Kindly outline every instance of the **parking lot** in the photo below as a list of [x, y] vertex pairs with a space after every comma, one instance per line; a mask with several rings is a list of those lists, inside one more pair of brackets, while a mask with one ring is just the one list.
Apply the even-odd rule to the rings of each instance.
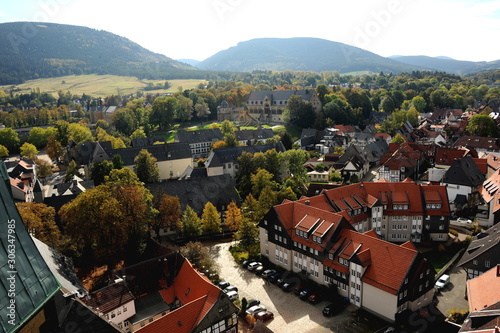
[[355, 314], [351, 312], [355, 309], [350, 306], [340, 314], [327, 318], [322, 315], [322, 309], [329, 303], [324, 301], [314, 305], [300, 300], [293, 292], [287, 293], [283, 292], [280, 288], [272, 284], [266, 284], [262, 278], [243, 268], [235, 262], [229, 251], [229, 247], [232, 243], [224, 243], [209, 246], [211, 254], [220, 266], [220, 273], [221, 279], [226, 280], [237, 287], [241, 299], [244, 297], [248, 299], [256, 298], [260, 300], [263, 306], [274, 313], [274, 319], [265, 323], [273, 332], [368, 332], [367, 327], [357, 322], [357, 318]]

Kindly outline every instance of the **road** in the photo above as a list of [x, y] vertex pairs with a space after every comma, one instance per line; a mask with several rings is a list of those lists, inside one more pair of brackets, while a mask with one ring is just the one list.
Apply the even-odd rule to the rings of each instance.
[[247, 299], [256, 298], [260, 300], [262, 305], [275, 314], [274, 320], [265, 323], [272, 331], [277, 332], [303, 333], [310, 332], [318, 333], [325, 332], [351, 332], [356, 333], [367, 332], [367, 328], [363, 325], [354, 323], [355, 317], [350, 311], [346, 310], [334, 317], [327, 318], [322, 315], [322, 309], [328, 302], [323, 302], [316, 305], [312, 305], [306, 302], [302, 301], [292, 293], [285, 293], [275, 285], [266, 285], [263, 279], [244, 269], [235, 262], [228, 249], [231, 243], [223, 243], [209, 246], [211, 254], [220, 267], [220, 275], [222, 280], [226, 280], [238, 287], [240, 298], [246, 297]]

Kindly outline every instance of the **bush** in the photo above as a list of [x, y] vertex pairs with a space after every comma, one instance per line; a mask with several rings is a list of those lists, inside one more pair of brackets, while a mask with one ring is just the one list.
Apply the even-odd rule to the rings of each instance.
[[461, 325], [463, 323], [467, 316], [469, 312], [466, 310], [461, 310], [453, 309], [449, 311], [449, 321], [456, 323]]

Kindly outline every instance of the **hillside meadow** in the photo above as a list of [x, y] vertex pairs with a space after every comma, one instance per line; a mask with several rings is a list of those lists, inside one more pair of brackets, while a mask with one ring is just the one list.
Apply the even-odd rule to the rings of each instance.
[[31, 89], [39, 88], [43, 92], [48, 92], [57, 95], [58, 90], [69, 91], [73, 94], [80, 95], [84, 94], [96, 97], [104, 97], [112, 95], [126, 95], [142, 91], [150, 82], [154, 85], [168, 81], [172, 86], [168, 89], [162, 89], [145, 91], [145, 93], [151, 94], [172, 92], [176, 92], [181, 86], [183, 90], [195, 88], [201, 83], [206, 84], [207, 80], [193, 79], [161, 80], [141, 80], [135, 77], [110, 75], [100, 75], [93, 74], [89, 75], [76, 75], [30, 80], [18, 85], [8, 85], [0, 86], [0, 90], [4, 90], [7, 94], [13, 86], [16, 93], [29, 93]]

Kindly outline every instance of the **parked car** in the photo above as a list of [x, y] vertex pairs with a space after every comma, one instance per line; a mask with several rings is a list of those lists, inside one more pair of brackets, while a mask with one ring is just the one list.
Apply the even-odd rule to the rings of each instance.
[[281, 273], [275, 273], [270, 276], [269, 277], [269, 281], [274, 284], [276, 284], [279, 278], [280, 280], [281, 276]]
[[256, 299], [251, 299], [247, 301], [247, 308], [251, 308], [253, 306], [260, 305], [260, 300]]
[[290, 292], [295, 285], [296, 283], [292, 281], [293, 282], [286, 282], [281, 286], [282, 290], [286, 292]]
[[312, 294], [308, 297], [308, 301], [312, 304], [316, 304], [320, 302], [321, 302], [322, 298], [319, 294]]
[[224, 290], [226, 293], [232, 291], [236, 291], [237, 293], [238, 289], [236, 286], [229, 285], [231, 286], [226, 287]]
[[299, 294], [299, 298], [304, 301], [308, 300], [309, 296], [313, 293], [313, 291], [308, 289], [306, 289], [302, 290]]
[[264, 270], [261, 275], [263, 278], [267, 278], [276, 273], [276, 271], [272, 269], [266, 269], [268, 270]]
[[252, 315], [259, 312], [265, 311], [267, 310], [263, 307], [259, 305], [256, 305], [251, 307], [246, 310], [246, 313]]
[[247, 268], [248, 264], [249, 264], [253, 261], [249, 260], [244, 260], [242, 263], [242, 267], [245, 268]]
[[439, 290], [444, 288], [450, 281], [450, 276], [446, 274], [443, 274], [435, 283], [435, 287]]
[[340, 313], [345, 309], [348, 304], [349, 303], [343, 300], [339, 300], [338, 302], [329, 304], [324, 308], [322, 312], [324, 316], [329, 317]]
[[257, 267], [254, 269], [254, 272], [255, 274], [260, 276], [263, 272], [265, 269], [266, 268], [262, 265]]
[[222, 281], [217, 284], [217, 285], [219, 288], [224, 290], [225, 289], [230, 286], [230, 283], [227, 281]]
[[472, 220], [465, 218], [458, 218], [457, 221], [458, 223], [467, 224], [471, 224], [473, 223]]
[[253, 262], [249, 264], [248, 263], [247, 269], [250, 271], [254, 271], [258, 266], [262, 266], [262, 263], [258, 262]]
[[274, 314], [270, 311], [260, 311], [262, 312], [255, 313], [254, 316], [255, 319], [258, 320], [260, 319], [261, 320], [264, 322], [265, 321], [270, 320], [274, 318]]
[[295, 286], [294, 290], [294, 294], [299, 295], [300, 295], [300, 294], [304, 289], [304, 287], [300, 284], [296, 286]]
[[236, 291], [228, 291], [226, 294], [231, 301], [233, 301], [239, 298], [238, 292]]

